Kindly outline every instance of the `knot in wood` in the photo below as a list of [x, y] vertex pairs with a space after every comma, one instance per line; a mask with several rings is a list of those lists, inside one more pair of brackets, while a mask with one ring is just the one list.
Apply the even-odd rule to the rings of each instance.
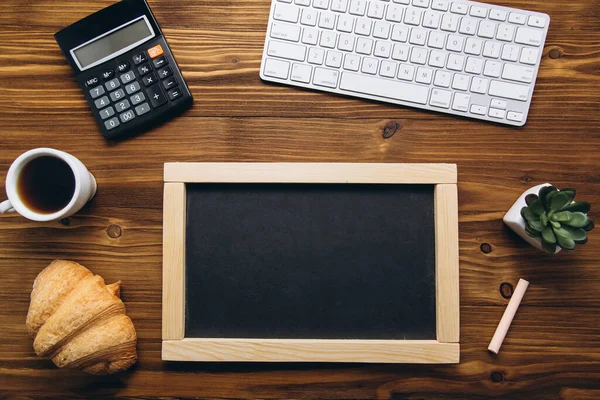
[[486, 254], [488, 254], [492, 252], [492, 248], [490, 244], [486, 243], [482, 243], [480, 247], [481, 251]]
[[491, 380], [496, 383], [499, 383], [503, 381], [504, 379], [504, 378], [503, 374], [499, 371], [493, 371], [490, 376]]
[[122, 234], [122, 229], [119, 225], [113, 224], [107, 228], [107, 233], [109, 237], [114, 238], [112, 239], [119, 238]]
[[513, 285], [507, 282], [503, 282], [500, 286], [500, 292], [501, 296], [505, 299], [507, 299], [511, 298], [513, 293], [514, 289]]
[[402, 129], [402, 125], [395, 121], [391, 121], [387, 123], [383, 129], [382, 138], [387, 139], [391, 137], [400, 129]]

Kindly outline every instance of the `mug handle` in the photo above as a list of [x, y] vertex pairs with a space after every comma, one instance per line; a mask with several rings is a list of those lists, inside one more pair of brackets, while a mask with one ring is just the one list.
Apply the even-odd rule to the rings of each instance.
[[4, 214], [5, 213], [15, 212], [15, 210], [9, 200], [3, 201], [5, 202], [0, 203], [0, 213]]

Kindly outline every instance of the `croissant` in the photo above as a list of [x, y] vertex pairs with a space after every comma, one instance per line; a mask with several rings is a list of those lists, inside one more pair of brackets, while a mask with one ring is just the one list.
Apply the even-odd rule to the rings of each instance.
[[137, 361], [136, 345], [137, 341], [135, 329], [131, 320], [125, 313], [125, 307], [120, 298], [120, 281], [107, 286], [102, 277], [95, 275], [78, 263], [70, 261], [55, 260], [41, 272], [34, 281], [30, 305], [26, 322], [28, 332], [34, 339], [33, 347], [37, 355], [49, 358], [60, 368], [76, 368], [95, 375], [112, 374], [127, 369]]

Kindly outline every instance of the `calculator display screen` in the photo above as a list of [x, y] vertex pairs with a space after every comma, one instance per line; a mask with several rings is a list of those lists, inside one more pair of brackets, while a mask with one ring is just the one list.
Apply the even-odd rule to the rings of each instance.
[[122, 53], [139, 44], [154, 36], [154, 34], [145, 17], [140, 18], [106, 33], [105, 34], [86, 43], [71, 51], [81, 70], [84, 70]]

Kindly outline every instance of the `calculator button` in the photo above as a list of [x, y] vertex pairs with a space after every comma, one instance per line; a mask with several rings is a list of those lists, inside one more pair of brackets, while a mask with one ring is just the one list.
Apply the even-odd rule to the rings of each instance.
[[115, 105], [117, 112], [121, 112], [129, 108], [130, 108], [130, 104], [128, 100], [125, 99], [115, 104]]
[[86, 87], [92, 87], [98, 84], [99, 82], [99, 81], [98, 77], [93, 77], [89, 79], [85, 82]]
[[114, 70], [110, 69], [105, 71], [102, 73], [102, 76], [105, 82], [106, 81], [112, 79], [114, 76]]
[[135, 76], [132, 70], [120, 76], [120, 79], [123, 84], [126, 84], [132, 81], [135, 81]]
[[143, 53], [137, 54], [139, 55], [134, 56], [133, 60], [135, 65], [138, 65], [146, 61], [147, 61], [147, 59], [146, 54], [142, 52]]
[[162, 48], [161, 45], [157, 45], [147, 50], [148, 51], [149, 57], [153, 59], [159, 56], [163, 55], [163, 53], [164, 53]]
[[164, 94], [161, 89], [159, 85], [153, 85], [147, 89], [147, 94], [150, 101], [153, 107], [156, 108], [161, 106], [165, 104], [167, 101]]
[[108, 91], [111, 91], [117, 89], [120, 85], [119, 80], [115, 78], [105, 83], [105, 86]]
[[140, 103], [146, 99], [143, 93], [141, 92], [139, 92], [130, 97], [131, 103], [134, 105], [136, 105]]
[[116, 102], [124, 98], [125, 96], [124, 90], [120, 89], [116, 91], [110, 93], [110, 97], [113, 102]]
[[162, 79], [166, 78], [172, 75], [172, 71], [170, 67], [168, 66], [160, 70], [158, 70], [158, 76]]
[[104, 94], [105, 92], [104, 87], [102, 86], [97, 86], [89, 91], [90, 94], [93, 99], [94, 99]]
[[119, 120], [115, 117], [109, 120], [105, 121], [104, 124], [107, 130], [110, 130], [115, 128], [119, 126], [120, 124]]
[[143, 103], [135, 108], [135, 110], [138, 116], [140, 116], [150, 111], [150, 107], [148, 103]]
[[160, 68], [165, 66], [169, 63], [168, 62], [164, 56], [161, 56], [153, 60], [153, 64], [155, 68]]
[[177, 88], [170, 90], [168, 93], [170, 100], [175, 100], [178, 98], [182, 96], [182, 91], [178, 88]]
[[151, 68], [149, 64], [145, 64], [138, 67], [138, 73], [142, 76], [147, 74], [151, 72]]
[[119, 115], [121, 122], [126, 123], [134, 119], [135, 117], [135, 115], [132, 110], [130, 110], [126, 112]]
[[101, 109], [110, 104], [110, 101], [108, 97], [107, 96], [103, 96], [103, 97], [94, 101], [96, 108]]
[[156, 83], [157, 79], [154, 73], [149, 75], [145, 76], [142, 80], [145, 86], [150, 86]]
[[120, 63], [119, 63], [117, 67], [117, 71], [121, 73], [128, 71], [130, 67], [130, 63], [128, 61], [124, 61]]
[[127, 93], [130, 95], [140, 90], [140, 84], [136, 81], [132, 83], [127, 85], [126, 88]]
[[114, 115], [115, 113], [114, 108], [110, 106], [100, 111], [100, 115], [103, 120]]
[[164, 88], [168, 90], [173, 88], [177, 86], [177, 81], [175, 77], [170, 77], [162, 81], [162, 84]]

